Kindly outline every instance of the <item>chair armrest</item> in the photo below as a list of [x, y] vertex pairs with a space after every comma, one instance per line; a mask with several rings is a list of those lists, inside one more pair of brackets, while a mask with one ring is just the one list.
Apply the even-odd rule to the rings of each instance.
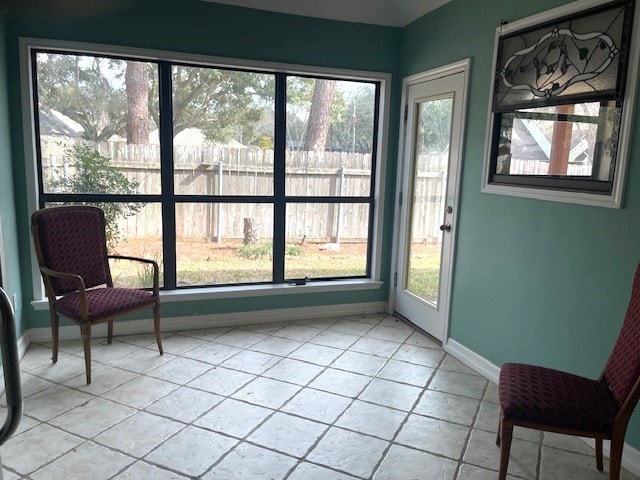
[[43, 274], [47, 276], [52, 277], [70, 280], [72, 280], [76, 283], [78, 291], [84, 292], [86, 291], [84, 283], [82, 277], [76, 274], [64, 272], [56, 271], [44, 266], [40, 266], [40, 269]]
[[[80, 309], [84, 318], [88, 318], [88, 304], [86, 294], [86, 289], [84, 281], [80, 275], [64, 272], [56, 271], [44, 266], [39, 266], [43, 276], [59, 278], [63, 279], [72, 280], [76, 283], [76, 285], [80, 299]], [[56, 296], [50, 283], [50, 281], [45, 281], [45, 288], [51, 309], [56, 301]]]
[[107, 258], [111, 259], [133, 261], [148, 264], [152, 266], [154, 275], [153, 276], [153, 291], [155, 296], [159, 298], [159, 267], [156, 261], [139, 257], [128, 256], [118, 255], [107, 255]]

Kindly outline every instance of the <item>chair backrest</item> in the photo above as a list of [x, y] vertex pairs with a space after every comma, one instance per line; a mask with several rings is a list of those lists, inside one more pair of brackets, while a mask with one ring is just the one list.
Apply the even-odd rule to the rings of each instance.
[[[86, 288], [89, 288], [104, 284], [111, 285], [111, 276], [107, 256], [104, 212], [100, 208], [89, 206], [64, 206], [44, 209], [34, 212], [31, 218], [32, 232], [39, 264], [56, 271], [76, 274], [82, 277]], [[55, 295], [61, 295], [76, 290], [76, 282], [69, 280], [50, 277], [50, 282]]]
[[603, 379], [609, 386], [619, 405], [624, 403], [640, 376], [640, 264], [635, 272], [631, 296], [626, 314], [620, 334], [603, 372]]

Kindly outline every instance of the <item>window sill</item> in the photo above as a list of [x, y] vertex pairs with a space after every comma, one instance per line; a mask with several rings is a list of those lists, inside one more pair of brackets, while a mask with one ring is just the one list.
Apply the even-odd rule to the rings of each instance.
[[[199, 288], [164, 291], [159, 292], [163, 303], [169, 303], [190, 301], [213, 300], [231, 298], [236, 298], [299, 294], [325, 293], [349, 291], [379, 289], [385, 282], [369, 279], [316, 282], [305, 285], [291, 285], [287, 284], [269, 285], [235, 286], [215, 288]], [[33, 310], [48, 310], [48, 299], [43, 299], [31, 301]]]
[[617, 209], [621, 208], [621, 195], [616, 193], [616, 187], [614, 183], [614, 193], [611, 195], [602, 195], [590, 193], [563, 191], [528, 187], [521, 187], [509, 185], [487, 184], [480, 190], [484, 193], [496, 194], [541, 200], [604, 207]]

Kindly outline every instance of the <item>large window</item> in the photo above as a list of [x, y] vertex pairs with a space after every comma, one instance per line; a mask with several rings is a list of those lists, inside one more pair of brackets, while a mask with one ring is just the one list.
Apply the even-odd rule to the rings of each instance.
[[[109, 248], [114, 253], [155, 258], [161, 265], [164, 288], [296, 282], [371, 277], [380, 81], [243, 69], [78, 52], [35, 49], [31, 51], [36, 138], [36, 154], [39, 207], [66, 204], [93, 204], [106, 210]], [[114, 278], [128, 285], [148, 285], [147, 271], [131, 271], [114, 263]]]
[[[562, 8], [545, 14], [552, 20], [535, 24], [529, 19], [500, 27], [497, 34], [496, 65], [492, 99], [492, 121], [486, 171], [487, 190], [507, 194], [510, 187], [523, 196], [545, 197], [540, 192], [549, 191], [548, 199], [566, 200], [600, 196], [602, 200], [584, 201], [619, 207], [623, 180], [629, 120], [624, 114], [632, 105], [634, 83], [627, 85], [628, 64], [633, 57], [630, 53], [634, 1], [622, 0], [599, 5], [597, 1], [590, 1], [577, 12]], [[635, 78], [635, 68], [630, 68], [631, 78]], [[554, 198], [554, 192], [562, 192]]]

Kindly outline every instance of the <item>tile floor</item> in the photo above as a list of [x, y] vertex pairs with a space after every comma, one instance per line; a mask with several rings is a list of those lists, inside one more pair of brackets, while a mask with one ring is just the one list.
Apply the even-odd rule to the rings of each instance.
[[[498, 448], [494, 445], [498, 411], [496, 387], [447, 354], [430, 339], [389, 315], [378, 314], [170, 333], [164, 333], [165, 356], [158, 355], [152, 335], [120, 336], [109, 346], [103, 338], [94, 340], [93, 384], [86, 387], [81, 342], [69, 341], [61, 343], [58, 363], [52, 366], [50, 344], [32, 344], [21, 364], [25, 413], [17, 434], [2, 447], [5, 480], [106, 479], [285, 479], [296, 480], [399, 479], [497, 479]], [[577, 439], [516, 428], [508, 478], [580, 480], [608, 478], [595, 470], [592, 450]], [[625, 471], [623, 479], [637, 478]]]

